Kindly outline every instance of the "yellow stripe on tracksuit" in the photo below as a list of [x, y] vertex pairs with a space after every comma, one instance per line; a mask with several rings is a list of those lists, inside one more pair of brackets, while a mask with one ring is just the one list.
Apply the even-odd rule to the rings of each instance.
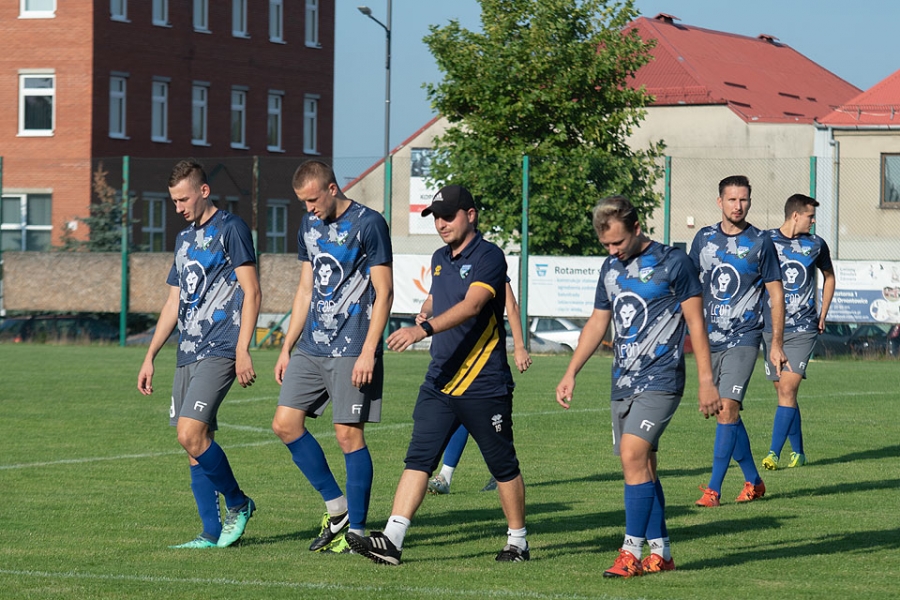
[[489, 359], [492, 352], [499, 342], [499, 333], [496, 315], [492, 313], [488, 326], [451, 380], [445, 385], [441, 391], [446, 394], [454, 396], [461, 396], [468, 388], [484, 367]]

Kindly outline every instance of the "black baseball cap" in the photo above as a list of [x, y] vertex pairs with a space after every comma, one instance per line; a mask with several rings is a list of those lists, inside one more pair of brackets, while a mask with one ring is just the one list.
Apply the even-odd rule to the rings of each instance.
[[459, 185], [450, 185], [442, 187], [433, 198], [432, 203], [422, 211], [421, 216], [426, 217], [432, 214], [443, 219], [450, 219], [454, 218], [459, 210], [467, 210], [475, 207], [474, 199], [467, 189]]

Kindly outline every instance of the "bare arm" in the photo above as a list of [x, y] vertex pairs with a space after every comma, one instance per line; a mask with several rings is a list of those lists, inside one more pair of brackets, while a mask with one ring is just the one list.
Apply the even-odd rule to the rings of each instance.
[[787, 366], [788, 370], [791, 370], [786, 356], [783, 351], [783, 337], [785, 310], [783, 286], [781, 280], [776, 280], [765, 284], [766, 289], [769, 294], [771, 301], [772, 333], [772, 347], [770, 350], [770, 362], [776, 367], [776, 374], [780, 377], [783, 365]]
[[833, 270], [822, 271], [824, 277], [823, 288], [823, 296], [818, 327], [819, 333], [824, 333], [827, 314], [834, 295], [836, 284], [836, 278]]
[[431, 317], [433, 311], [432, 307], [433, 301], [433, 297], [429, 294], [426, 299], [423, 303], [420, 309], [420, 313], [416, 315], [415, 320], [416, 324], [420, 324]]
[[254, 383], [256, 376], [252, 363], [249, 348], [256, 328], [261, 302], [261, 292], [256, 264], [250, 263], [239, 266], [235, 270], [235, 274], [244, 294], [241, 315], [241, 323], [236, 352], [236, 374], [239, 384], [243, 387], [248, 387]]
[[313, 275], [311, 263], [304, 260], [301, 264], [301, 272], [297, 290], [292, 305], [291, 319], [284, 337], [282, 348], [274, 369], [275, 379], [280, 385], [283, 381], [284, 373], [290, 360], [291, 351], [300, 337], [307, 319], [312, 295], [313, 283]]
[[602, 342], [611, 321], [611, 311], [595, 309], [582, 330], [578, 343], [568, 366], [566, 372], [556, 388], [556, 401], [567, 410], [572, 400], [575, 384], [575, 379], [577, 375]]
[[681, 303], [683, 315], [691, 336], [691, 340], [697, 365], [699, 389], [698, 393], [699, 411], [707, 418], [718, 413], [722, 408], [722, 403], [713, 379], [710, 348], [705, 323], [703, 318], [702, 301], [702, 296], [695, 296]]
[[393, 288], [392, 265], [387, 264], [370, 267], [371, 282], [375, 291], [375, 300], [373, 305], [370, 323], [361, 353], [356, 362], [352, 374], [352, 383], [356, 388], [371, 382], [374, 370], [376, 352], [380, 346], [382, 337], [390, 315], [393, 299]]
[[[494, 294], [492, 290], [478, 283], [469, 286], [464, 299], [443, 313], [435, 317], [429, 321], [435, 333], [448, 330], [479, 314], [486, 304], [493, 298]], [[425, 331], [419, 325], [397, 329], [387, 339], [388, 346], [391, 350], [402, 351], [414, 343], [420, 341], [426, 337]]]
[[532, 360], [525, 346], [524, 337], [521, 322], [521, 314], [511, 285], [508, 281], [506, 284], [506, 312], [510, 326], [514, 343], [514, 359], [516, 366], [521, 373], [525, 372], [532, 364]]
[[156, 328], [138, 376], [137, 387], [142, 394], [149, 395], [153, 393], [152, 382], [154, 371], [154, 362], [155, 358], [177, 325], [178, 319], [178, 311], [180, 299], [180, 289], [175, 286], [170, 286], [169, 293], [160, 313]]

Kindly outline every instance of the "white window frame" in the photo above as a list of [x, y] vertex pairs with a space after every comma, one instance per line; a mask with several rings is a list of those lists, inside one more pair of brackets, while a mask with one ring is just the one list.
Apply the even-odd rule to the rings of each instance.
[[[271, 199], [267, 202], [266, 215], [266, 252], [271, 253], [287, 253], [288, 229], [288, 213], [289, 201], [278, 199]], [[282, 229], [273, 229], [270, 227], [274, 217], [277, 221], [279, 214], [282, 222]], [[280, 243], [282, 247], [278, 249], [274, 249], [275, 244]]]
[[276, 43], [285, 43], [284, 36], [284, 0], [269, 0], [269, 41]]
[[209, 26], [209, 0], [193, 0], [192, 13], [192, 19], [194, 31], [205, 33], [210, 33]]
[[249, 38], [248, 24], [247, 17], [248, 13], [247, 6], [247, 0], [232, 0], [232, 34], [234, 37]]
[[[208, 119], [209, 109], [208, 105], [209, 97], [209, 82], [194, 81], [192, 87], [191, 137], [192, 144], [196, 146], [208, 146]], [[199, 136], [197, 135], [199, 125]]]
[[126, 22], [129, 22], [128, 15], [128, 0], [110, 0], [110, 16], [111, 20]]
[[171, 27], [171, 24], [169, 20], [169, 4], [168, 0], [152, 0], [152, 23], [156, 26]]
[[[109, 98], [109, 137], [119, 139], [127, 139], [127, 84], [128, 74], [124, 73], [114, 73], [110, 75]], [[114, 107], [118, 107], [118, 120], [114, 111]]]
[[[166, 210], [169, 199], [166, 194], [151, 192], [146, 192], [142, 194], [142, 200], [145, 204], [142, 208], [141, 220], [142, 244], [148, 252], [161, 251], [165, 251], [166, 236], [165, 238]], [[156, 205], [161, 207], [160, 213], [161, 223], [155, 223], [152, 216], [156, 213], [153, 209]], [[152, 241], [158, 236], [160, 240], [159, 250], [155, 250]], [[149, 221], [145, 218], [148, 214], [150, 217]]]
[[[231, 93], [230, 133], [231, 143], [231, 148], [242, 149], [247, 149], [246, 127], [247, 121], [247, 96], [248, 88], [241, 86], [233, 86]], [[240, 129], [239, 140], [235, 140], [234, 135], [234, 124], [236, 116], [240, 119]]]
[[319, 0], [305, 0], [305, 17], [304, 21], [305, 37], [305, 46], [315, 48], [321, 48], [319, 37]]
[[20, 9], [19, 18], [26, 19], [38, 19], [55, 18], [55, 13], [57, 9], [57, 0], [51, 0], [52, 9], [48, 10], [30, 9], [28, 6], [31, 0], [20, 0]]
[[[0, 215], [0, 232], [20, 232], [21, 236], [20, 251], [28, 251], [32, 250], [43, 251], [49, 250], [52, 243], [52, 239], [48, 242], [47, 248], [28, 248], [28, 232], [50, 232], [52, 238], [52, 192], [46, 191], [41, 193], [35, 192], [13, 192], [1, 194], [3, 199], [19, 198], [20, 204], [20, 218], [19, 222], [8, 222], [2, 221], [2, 215]], [[51, 206], [51, 224], [43, 225], [28, 225], [28, 198], [33, 195], [43, 195], [50, 196]]]
[[307, 94], [304, 98], [303, 133], [303, 140], [304, 146], [302, 151], [306, 154], [318, 154], [318, 103], [320, 96], [318, 95]]
[[[54, 135], [56, 122], [56, 78], [55, 71], [51, 69], [37, 69], [33, 70], [20, 70], [19, 75], [19, 96], [18, 135], [25, 137], [49, 137]], [[49, 129], [26, 129], [26, 110], [27, 98], [50, 97], [51, 109], [51, 125]], [[50, 78], [52, 82], [52, 88], [25, 88], [26, 81], [30, 79], [45, 79]]]
[[168, 120], [169, 88], [170, 78], [153, 78], [151, 89], [151, 141], [158, 142], [170, 142], [168, 135]]
[[[276, 90], [269, 90], [267, 104], [267, 127], [266, 132], [267, 150], [277, 152], [283, 152], [283, 108], [284, 92]], [[276, 133], [276, 143], [272, 145], [270, 136], [273, 120], [276, 125], [275, 129]]]

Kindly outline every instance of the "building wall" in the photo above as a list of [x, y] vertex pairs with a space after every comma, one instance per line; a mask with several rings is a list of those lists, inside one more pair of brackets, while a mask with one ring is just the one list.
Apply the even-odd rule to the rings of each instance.
[[[3, 158], [3, 193], [51, 193], [53, 206], [53, 241], [57, 244], [64, 225], [76, 216], [87, 217], [90, 186], [90, 132], [93, 124], [90, 106], [92, 77], [91, 52], [93, 38], [91, 11], [82, 9], [82, 3], [59, 2], [55, 18], [43, 19], [19, 19], [20, 2], [2, 2], [0, 6], [0, 36], [3, 40], [3, 51], [0, 55], [0, 139], [0, 154]], [[52, 136], [30, 137], [18, 136], [19, 104], [19, 72], [28, 69], [52, 69], [55, 74], [55, 129]], [[82, 238], [86, 232], [83, 227], [75, 234]]]

